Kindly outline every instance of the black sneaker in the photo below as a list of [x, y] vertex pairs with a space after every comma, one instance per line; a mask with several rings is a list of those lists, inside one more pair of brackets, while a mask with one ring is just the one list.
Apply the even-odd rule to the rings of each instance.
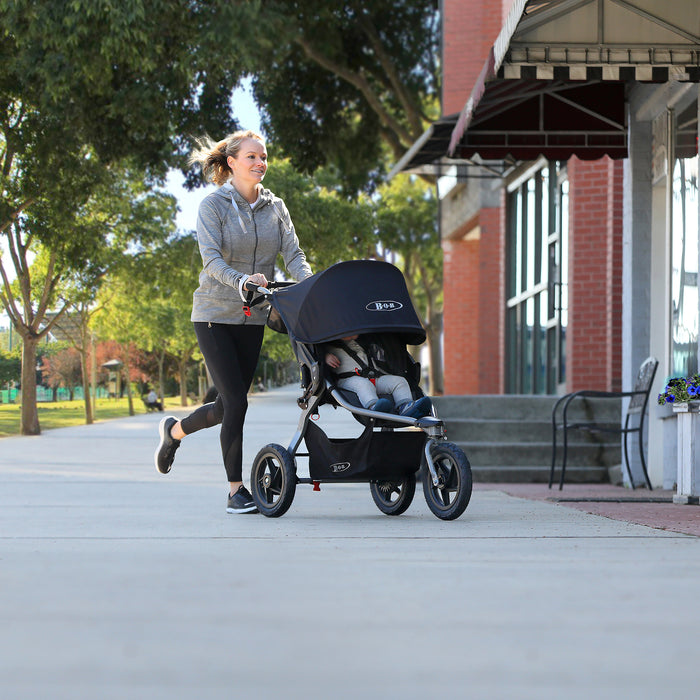
[[155, 452], [154, 457], [155, 466], [160, 473], [166, 474], [170, 471], [176, 451], [182, 442], [173, 438], [171, 434], [172, 427], [177, 423], [177, 419], [172, 416], [167, 416], [161, 420], [159, 426], [160, 442]]
[[236, 514], [251, 513], [257, 513], [258, 510], [250, 493], [241, 483], [241, 485], [233, 496], [229, 495], [227, 506], [227, 512]]

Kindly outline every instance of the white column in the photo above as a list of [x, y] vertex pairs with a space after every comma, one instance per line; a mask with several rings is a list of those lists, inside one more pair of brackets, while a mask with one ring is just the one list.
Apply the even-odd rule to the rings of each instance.
[[[628, 147], [629, 155], [624, 164], [623, 209], [623, 273], [622, 350], [622, 391], [630, 391], [640, 365], [650, 353], [650, 320], [652, 187], [651, 182], [652, 159], [651, 146], [651, 122], [636, 120], [633, 107], [629, 113]], [[644, 484], [644, 478], [638, 451], [630, 448], [630, 466], [635, 484]], [[622, 416], [626, 413], [626, 402], [623, 406]]]

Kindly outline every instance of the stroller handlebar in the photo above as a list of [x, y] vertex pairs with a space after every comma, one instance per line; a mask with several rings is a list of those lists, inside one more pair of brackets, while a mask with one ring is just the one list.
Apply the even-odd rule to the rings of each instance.
[[268, 296], [273, 293], [269, 290], [290, 286], [296, 284], [295, 282], [283, 281], [269, 281], [267, 287], [259, 286], [250, 291], [254, 291], [264, 296]]
[[272, 289], [287, 287], [296, 284], [295, 282], [283, 281], [272, 281], [268, 283], [267, 287], [257, 287], [256, 291], [264, 296], [268, 296], [272, 294]]

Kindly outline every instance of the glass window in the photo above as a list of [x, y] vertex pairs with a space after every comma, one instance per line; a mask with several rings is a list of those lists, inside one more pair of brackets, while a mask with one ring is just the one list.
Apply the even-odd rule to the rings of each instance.
[[672, 374], [687, 376], [698, 371], [698, 185], [698, 156], [676, 159], [673, 176], [672, 266]]
[[672, 221], [672, 260], [671, 283], [672, 321], [672, 374], [685, 376], [698, 372], [698, 213], [699, 209], [698, 190], [698, 160], [697, 145], [698, 123], [697, 101], [677, 117], [675, 132], [675, 159], [673, 175]]
[[565, 301], [566, 269], [563, 259], [566, 249], [565, 236], [568, 230], [568, 184], [565, 167], [553, 162], [541, 169], [511, 192], [508, 199], [507, 263], [506, 354], [505, 383], [507, 393], [540, 394], [555, 393], [564, 370], [562, 319], [566, 318], [562, 310]]

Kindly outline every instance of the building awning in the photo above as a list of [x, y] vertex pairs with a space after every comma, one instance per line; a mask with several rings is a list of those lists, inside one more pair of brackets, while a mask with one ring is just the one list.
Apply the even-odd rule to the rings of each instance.
[[493, 159], [511, 157], [517, 160], [532, 160], [543, 154], [550, 160], [566, 160], [573, 155], [583, 159], [597, 159], [605, 155], [615, 158], [622, 158], [627, 156], [627, 132], [625, 114], [625, 84], [620, 82], [612, 83], [587, 82], [583, 84], [558, 81], [523, 80], [492, 82], [472, 112], [463, 120], [455, 125], [448, 150], [451, 157], [472, 158], [478, 153], [482, 158]]
[[[627, 156], [626, 85], [633, 81], [662, 83], [669, 81], [700, 82], [700, 5], [696, 2], [670, 2], [666, 0], [516, 0], [455, 124], [443, 159], [531, 160], [541, 155], [551, 160], [563, 160], [575, 155], [583, 159], [594, 159], [606, 155], [616, 158]], [[424, 157], [420, 150], [413, 153], [414, 160]]]
[[389, 175], [389, 179], [401, 172], [407, 172], [438, 177], [449, 173], [460, 178], [492, 178], [501, 177], [512, 164], [507, 160], [485, 161], [478, 155], [474, 158], [450, 158], [446, 156], [451, 137], [460, 114], [456, 113], [440, 119], [431, 125], [395, 165]]

